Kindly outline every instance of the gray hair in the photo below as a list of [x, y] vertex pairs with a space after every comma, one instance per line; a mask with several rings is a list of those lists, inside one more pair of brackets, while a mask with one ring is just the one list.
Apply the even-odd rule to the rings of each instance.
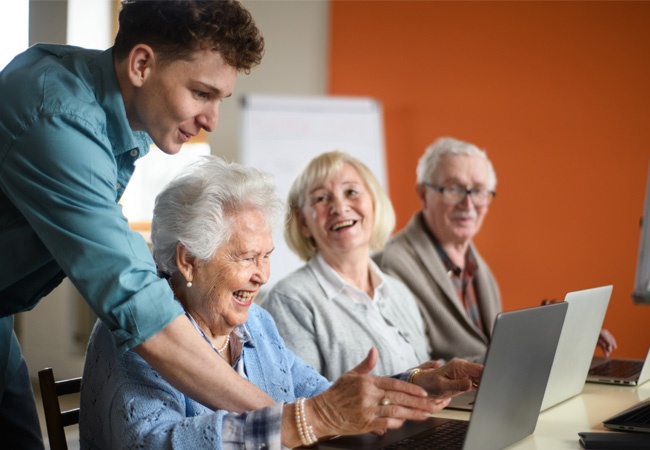
[[284, 203], [277, 194], [271, 175], [260, 170], [234, 163], [227, 163], [217, 156], [206, 156], [189, 166], [187, 170], [170, 182], [156, 197], [153, 217], [151, 238], [153, 246], [153, 256], [160, 272], [169, 276], [179, 271], [176, 262], [176, 247], [180, 242], [192, 256], [204, 261], [210, 259], [220, 247], [231, 238], [230, 217], [235, 213], [251, 208], [260, 212], [265, 218], [271, 230], [279, 225], [285, 209]]
[[423, 156], [419, 159], [416, 171], [417, 179], [417, 183], [421, 183], [430, 181], [435, 173], [442, 155], [454, 155], [477, 156], [482, 158], [487, 162], [489, 174], [488, 187], [489, 190], [495, 190], [497, 181], [496, 175], [492, 164], [485, 151], [480, 149], [473, 144], [461, 141], [457, 139], [449, 137], [441, 137], [428, 147]]

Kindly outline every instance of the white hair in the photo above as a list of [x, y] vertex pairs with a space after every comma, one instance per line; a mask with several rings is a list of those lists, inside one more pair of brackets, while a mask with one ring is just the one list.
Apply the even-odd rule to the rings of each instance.
[[456, 155], [477, 156], [484, 159], [487, 163], [489, 172], [488, 187], [489, 190], [495, 190], [497, 181], [496, 175], [491, 162], [488, 158], [486, 152], [473, 144], [461, 141], [457, 139], [449, 137], [440, 137], [425, 150], [424, 155], [419, 159], [416, 171], [417, 179], [417, 183], [430, 182], [438, 166], [440, 159], [443, 155]]
[[188, 169], [166, 185], [156, 198], [153, 217], [151, 238], [153, 246], [153, 255], [159, 271], [170, 277], [179, 270], [176, 264], [176, 248], [178, 243], [182, 244], [191, 255], [201, 260], [208, 260], [231, 237], [230, 216], [250, 207], [260, 212], [271, 229], [281, 225], [281, 218], [284, 213], [284, 203], [277, 195], [271, 174], [235, 163], [227, 163], [217, 156], [205, 156], [188, 167]]

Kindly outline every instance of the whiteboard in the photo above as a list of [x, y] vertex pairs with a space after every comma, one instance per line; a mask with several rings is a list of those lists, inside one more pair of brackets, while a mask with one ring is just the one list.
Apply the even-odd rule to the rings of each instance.
[[[375, 175], [384, 189], [388, 190], [386, 171], [382, 108], [377, 100], [365, 97], [309, 96], [280, 96], [255, 94], [243, 97], [241, 105], [241, 147], [240, 152], [242, 164], [258, 168], [273, 174], [280, 198], [286, 199], [291, 185], [297, 176], [316, 155], [333, 150], [340, 150], [350, 154], [362, 161]], [[281, 229], [273, 235], [275, 248], [271, 258], [271, 277], [265, 287], [266, 291], [276, 282], [304, 264], [286, 245]]]

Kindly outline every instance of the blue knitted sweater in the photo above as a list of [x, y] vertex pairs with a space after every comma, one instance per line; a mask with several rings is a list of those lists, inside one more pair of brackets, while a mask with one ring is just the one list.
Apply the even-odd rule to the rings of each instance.
[[[130, 351], [118, 356], [110, 333], [104, 325], [98, 322], [91, 337], [87, 352], [81, 394], [80, 435], [81, 448], [132, 448], [223, 449], [222, 435], [224, 423], [228, 428], [229, 436], [234, 435], [231, 427], [244, 426], [246, 414], [238, 415], [222, 410], [213, 411], [187, 397], [169, 384], [135, 352]], [[293, 402], [298, 397], [310, 397], [327, 389], [331, 384], [314, 369], [295, 356], [285, 345], [276, 328], [274, 321], [266, 311], [252, 304], [245, 330], [252, 338], [245, 343], [241, 353], [247, 378], [278, 402]], [[279, 424], [275, 422], [268, 424], [256, 424], [256, 428], [268, 426], [278, 428]], [[237, 430], [243, 437], [247, 433]]]

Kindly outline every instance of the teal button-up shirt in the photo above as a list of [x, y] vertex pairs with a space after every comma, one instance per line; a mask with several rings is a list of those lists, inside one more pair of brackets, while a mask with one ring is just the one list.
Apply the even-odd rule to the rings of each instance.
[[109, 328], [120, 351], [132, 348], [152, 336], [183, 312], [166, 281], [157, 277], [155, 265], [144, 239], [130, 229], [118, 202], [134, 170], [134, 162], [148, 152], [152, 140], [145, 132], [133, 132], [130, 128], [114, 68], [111, 49], [104, 52], [60, 45], [38, 44], [16, 57], [0, 74], [0, 256], [0, 365], [0, 378], [18, 364], [20, 356], [12, 329], [12, 314], [32, 308], [67, 275], [99, 317]]

